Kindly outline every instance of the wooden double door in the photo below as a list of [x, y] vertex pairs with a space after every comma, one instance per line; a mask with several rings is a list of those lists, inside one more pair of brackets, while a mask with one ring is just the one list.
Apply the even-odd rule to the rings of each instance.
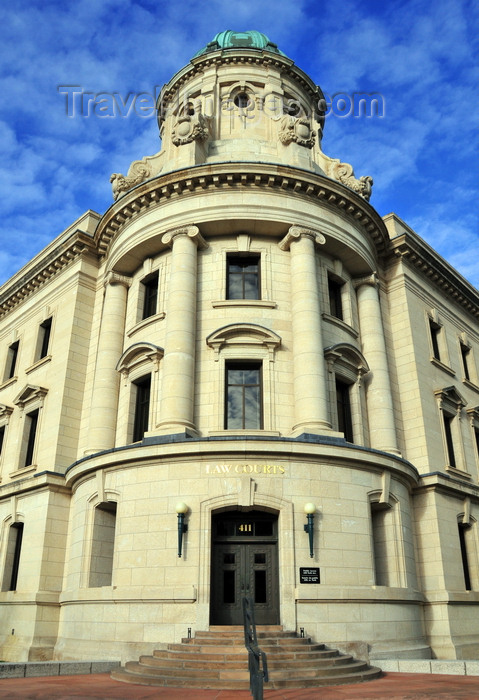
[[279, 624], [279, 598], [277, 536], [277, 516], [259, 511], [244, 513], [236, 511], [230, 511], [213, 517], [212, 564], [210, 618], [211, 624], [222, 625], [243, 625], [242, 601], [243, 597], [252, 597], [255, 604], [256, 624]]

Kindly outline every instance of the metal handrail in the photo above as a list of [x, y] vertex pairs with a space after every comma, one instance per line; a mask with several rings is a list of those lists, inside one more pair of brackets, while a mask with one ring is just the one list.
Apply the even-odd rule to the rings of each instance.
[[250, 597], [244, 597], [242, 602], [243, 610], [245, 646], [248, 652], [248, 666], [250, 677], [250, 691], [254, 700], [263, 700], [263, 683], [269, 680], [266, 654], [258, 648], [254, 610], [254, 600]]

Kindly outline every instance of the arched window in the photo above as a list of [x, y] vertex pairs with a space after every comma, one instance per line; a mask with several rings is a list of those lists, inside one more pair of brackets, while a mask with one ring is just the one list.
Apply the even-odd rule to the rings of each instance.
[[218, 384], [220, 393], [214, 403], [216, 412], [214, 418], [216, 430], [259, 430], [274, 431], [275, 421], [273, 395], [273, 374], [272, 367], [275, 357], [275, 352], [281, 343], [281, 338], [271, 330], [255, 324], [232, 324], [223, 327], [208, 336], [206, 342], [214, 351], [220, 375]]
[[158, 377], [161, 360], [164, 354], [163, 349], [153, 344], [145, 342], [140, 342], [132, 345], [124, 352], [119, 361], [116, 369], [122, 374], [123, 380], [120, 390], [119, 411], [117, 429], [117, 441], [121, 444], [127, 444], [141, 440], [146, 432], [154, 426], [159, 385]]
[[343, 433], [346, 440], [361, 445], [368, 444], [367, 435], [367, 416], [364, 396], [361, 387], [361, 379], [370, 370], [363, 355], [352, 345], [345, 343], [339, 343], [324, 349], [324, 355], [328, 365], [329, 382], [331, 422], [334, 429]]

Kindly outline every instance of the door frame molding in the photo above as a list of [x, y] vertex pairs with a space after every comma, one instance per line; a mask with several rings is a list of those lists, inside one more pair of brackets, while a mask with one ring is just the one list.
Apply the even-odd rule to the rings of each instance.
[[212, 512], [223, 510], [270, 510], [278, 513], [279, 614], [281, 624], [287, 629], [296, 629], [295, 580], [294, 576], [295, 568], [295, 558], [293, 516], [293, 505], [291, 501], [265, 494], [254, 492], [253, 503], [247, 506], [240, 504], [239, 494], [219, 496], [203, 500], [200, 505], [200, 539], [197, 614], [196, 624], [198, 629], [209, 629], [210, 610], [212, 551]]

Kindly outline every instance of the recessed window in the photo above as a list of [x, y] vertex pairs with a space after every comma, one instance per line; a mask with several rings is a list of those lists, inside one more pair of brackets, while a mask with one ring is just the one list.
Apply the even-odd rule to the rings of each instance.
[[329, 309], [331, 315], [343, 321], [342, 293], [341, 292], [343, 284], [329, 277], [328, 278]]
[[159, 274], [157, 270], [142, 281], [143, 293], [143, 306], [142, 319], [149, 318], [157, 313], [158, 292], [159, 278]]
[[250, 96], [245, 92], [239, 92], [234, 98], [234, 102], [235, 106], [241, 109], [246, 109], [253, 105], [252, 100], [250, 100]]
[[345, 440], [349, 442], [354, 442], [351, 409], [350, 390], [350, 386], [343, 381], [336, 379], [336, 393], [338, 422], [338, 430], [344, 433]]
[[148, 429], [149, 425], [150, 391], [151, 393], [151, 374], [134, 382], [135, 392], [136, 390], [135, 405], [135, 410], [133, 436], [133, 442], [137, 442], [141, 440]]
[[240, 255], [232, 254], [227, 256], [227, 299], [260, 299], [260, 255]]
[[0, 458], [1, 456], [3, 451], [3, 447], [5, 438], [6, 427], [3, 425], [4, 426], [0, 426]]
[[7, 356], [7, 361], [5, 371], [4, 379], [5, 381], [14, 377], [16, 369], [19, 347], [19, 341], [16, 341], [9, 346]]
[[2, 591], [15, 591], [17, 587], [18, 578], [24, 527], [23, 523], [13, 523], [9, 528], [7, 545]]
[[388, 504], [373, 502], [371, 505], [371, 519], [372, 541], [375, 575], [375, 584], [379, 586], [391, 586], [396, 587], [401, 585], [399, 579], [398, 562], [396, 558], [396, 527], [395, 523], [396, 515], [396, 507]]
[[465, 589], [469, 591], [471, 590], [471, 580], [469, 562], [468, 556], [467, 539], [467, 531], [469, 530], [469, 526], [463, 523], [458, 523], [458, 528], [460, 545], [463, 568], [464, 577]]
[[454, 417], [443, 412], [443, 419], [445, 439], [446, 443], [447, 457], [447, 461], [448, 465], [452, 467], [456, 467], [456, 459], [454, 450], [453, 435], [452, 427], [454, 419]]
[[429, 322], [430, 334], [432, 350], [434, 359], [441, 361], [440, 346], [440, 340], [441, 326], [434, 321], [430, 317]]
[[247, 363], [231, 362], [226, 364], [226, 392], [225, 429], [262, 429], [262, 401], [261, 380], [262, 368], [261, 363]]
[[40, 324], [38, 344], [38, 359], [42, 359], [48, 355], [51, 334], [52, 322], [52, 318], [48, 318]]
[[25, 426], [26, 432], [26, 440], [27, 438], [25, 456], [23, 465], [25, 467], [33, 464], [35, 446], [38, 424], [39, 410], [37, 409], [25, 415], [26, 424]]
[[92, 546], [90, 562], [89, 587], [111, 586], [112, 580], [117, 508], [117, 503], [108, 501], [101, 503], [95, 507], [94, 514], [92, 540]]
[[471, 381], [470, 360], [470, 356], [471, 351], [470, 347], [462, 343], [460, 343], [461, 356], [462, 360], [463, 370], [463, 374], [465, 379]]

